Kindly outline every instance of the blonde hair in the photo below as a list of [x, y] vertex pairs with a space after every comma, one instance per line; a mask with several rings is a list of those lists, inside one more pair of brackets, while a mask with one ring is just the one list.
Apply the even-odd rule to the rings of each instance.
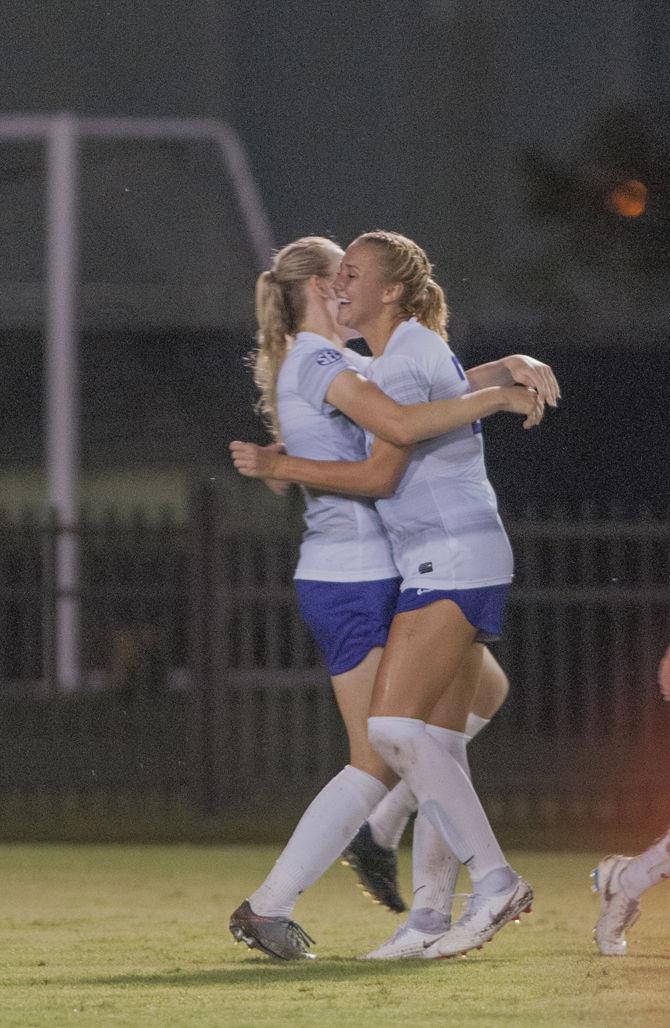
[[404, 287], [399, 303], [402, 313], [408, 317], [416, 317], [419, 322], [441, 336], [446, 342], [448, 338], [447, 327], [449, 313], [444, 292], [432, 277], [433, 268], [424, 250], [412, 240], [398, 233], [377, 230], [361, 234], [353, 242], [373, 244], [380, 252], [381, 271], [385, 281], [401, 283]]
[[324, 237], [307, 236], [290, 243], [275, 254], [271, 269], [262, 273], [256, 282], [255, 305], [258, 328], [256, 337], [257, 345], [251, 357], [254, 381], [261, 394], [256, 408], [264, 417], [275, 438], [281, 438], [277, 413], [277, 379], [291, 342], [305, 313], [305, 297], [304, 284], [311, 276], [326, 277], [332, 273], [334, 260], [341, 259], [342, 250], [335, 242]]

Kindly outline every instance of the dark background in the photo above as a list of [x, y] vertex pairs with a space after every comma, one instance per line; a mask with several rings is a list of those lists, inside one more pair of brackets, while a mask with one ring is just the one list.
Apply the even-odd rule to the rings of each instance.
[[[544, 504], [667, 508], [670, 434], [667, 430], [668, 334], [668, 142], [670, 10], [665, 3], [635, 0], [499, 4], [454, 0], [330, 3], [194, 0], [182, 9], [163, 2], [4, 2], [0, 6], [5, 46], [0, 76], [0, 104], [5, 112], [73, 110], [80, 113], [224, 118], [235, 127], [244, 142], [279, 245], [302, 233], [331, 234], [343, 243], [363, 229], [380, 226], [408, 233], [426, 246], [451, 304], [453, 345], [467, 365], [522, 350], [551, 361], [563, 385], [564, 401], [539, 430], [528, 435], [502, 416], [487, 426], [489, 466], [504, 505]], [[242, 359], [252, 344], [254, 259], [234, 202], [211, 152], [204, 145], [85, 144], [81, 153], [81, 318], [82, 456], [84, 468], [172, 465], [193, 469], [226, 464], [226, 442], [233, 437], [265, 438], [252, 410], [253, 391]], [[0, 229], [0, 349], [5, 386], [0, 425], [3, 467], [38, 467], [42, 459], [42, 387], [43, 161], [38, 144], [0, 146], [0, 191], [4, 215]], [[611, 190], [630, 177], [645, 183], [649, 201], [641, 217], [623, 217], [611, 209]]]

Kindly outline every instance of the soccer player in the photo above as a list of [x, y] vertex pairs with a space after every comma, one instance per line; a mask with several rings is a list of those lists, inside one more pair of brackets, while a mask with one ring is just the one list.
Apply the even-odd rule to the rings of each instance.
[[[627, 953], [626, 929], [631, 927], [638, 919], [640, 914], [640, 898], [647, 889], [670, 877], [670, 829], [648, 849], [633, 858], [613, 854], [603, 859], [592, 873], [593, 889], [600, 894], [600, 908], [599, 917], [593, 931], [593, 937], [600, 953], [605, 956], [623, 956]], [[670, 701], [670, 646], [659, 664], [658, 681], [662, 696], [666, 701]]]
[[[289, 455], [265, 454], [274, 470], [259, 473], [259, 447], [232, 443], [236, 467], [244, 474], [300, 481], [313, 489], [386, 497], [376, 505], [392, 542], [395, 561], [403, 574], [402, 590], [376, 681], [368, 735], [382, 757], [405, 781], [419, 802], [421, 821], [443, 836], [456, 858], [468, 865], [475, 888], [464, 917], [444, 935], [439, 930], [430, 957], [459, 953], [479, 945], [531, 903], [531, 888], [506, 864], [464, 767], [464, 726], [479, 672], [474, 660], [475, 641], [499, 635], [503, 603], [512, 572], [511, 552], [484, 469], [479, 423], [473, 422], [411, 452], [409, 446], [377, 436], [367, 460], [350, 463], [304, 460]], [[468, 379], [446, 343], [446, 304], [423, 251], [406, 238], [386, 232], [362, 236], [347, 250], [338, 282], [341, 324], [363, 333], [375, 357], [366, 372], [411, 410], [431, 398], [462, 399], [469, 393]], [[351, 376], [335, 376], [325, 398], [373, 434], [366, 412], [350, 402]], [[394, 361], [386, 361], [386, 344], [394, 351]], [[442, 702], [441, 724], [433, 713]]]
[[[306, 496], [305, 532], [295, 579], [301, 611], [323, 650], [349, 738], [351, 761], [318, 795], [303, 816], [291, 840], [265, 882], [231, 915], [230, 928], [235, 937], [278, 958], [298, 959], [308, 955], [309, 938], [290, 917], [298, 896], [334, 862], [396, 778], [367, 740], [366, 722], [372, 686], [397, 596], [398, 574], [378, 515], [370, 500], [308, 492]], [[272, 270], [259, 277], [256, 300], [259, 336], [254, 375], [261, 390], [261, 408], [290, 452], [327, 460], [361, 461], [365, 455], [363, 435], [356, 423], [402, 446], [417, 438], [434, 436], [503, 408], [526, 415], [525, 427], [535, 425], [542, 416], [545, 392], [551, 401], [554, 388], [544, 365], [521, 358], [484, 371], [480, 378], [501, 378], [503, 383], [429, 404], [399, 406], [359, 374], [366, 360], [343, 350], [336, 324], [338, 301], [333, 287], [343, 252], [329, 240], [307, 236], [277, 253]], [[529, 377], [539, 393], [510, 386], [514, 379]]]

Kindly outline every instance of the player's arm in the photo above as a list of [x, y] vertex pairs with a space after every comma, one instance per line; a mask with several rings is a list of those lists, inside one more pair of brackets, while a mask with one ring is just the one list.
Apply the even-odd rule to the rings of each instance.
[[[281, 496], [285, 496], [290, 488], [291, 483], [283, 480], [264, 477], [263, 480], [265, 486], [276, 495]], [[279, 453], [285, 453], [285, 448], [283, 443], [277, 442], [267, 444], [266, 449]]]
[[539, 423], [543, 415], [544, 405], [538, 393], [518, 388], [511, 383], [504, 387], [496, 385], [450, 399], [406, 405], [398, 404], [373, 383], [350, 371], [344, 371], [332, 380], [326, 393], [326, 400], [359, 425], [376, 436], [401, 447], [411, 445], [421, 440], [434, 438], [500, 411], [507, 411], [525, 415], [524, 428], [530, 428]]
[[381, 439], [375, 439], [370, 456], [364, 461], [318, 461], [286, 455], [252, 443], [233, 441], [229, 445], [234, 465], [243, 476], [248, 477], [280, 480], [302, 484], [308, 488], [320, 491], [381, 498], [392, 495], [397, 487], [411, 453], [411, 447], [400, 447]]
[[555, 408], [561, 396], [559, 384], [551, 367], [529, 356], [521, 354], [515, 354], [474, 367], [466, 372], [467, 378], [472, 390], [481, 390], [491, 386], [508, 387], [515, 383], [536, 390], [543, 402]]

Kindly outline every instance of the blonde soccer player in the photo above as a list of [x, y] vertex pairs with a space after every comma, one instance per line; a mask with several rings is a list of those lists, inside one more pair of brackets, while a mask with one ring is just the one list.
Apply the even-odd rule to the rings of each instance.
[[[464, 726], [478, 677], [476, 641], [498, 635], [506, 591], [511, 577], [511, 554], [485, 472], [478, 418], [412, 451], [408, 440], [383, 438], [370, 423], [368, 407], [355, 375], [334, 375], [326, 394], [327, 402], [367, 429], [371, 450], [367, 460], [340, 462], [270, 454], [248, 444], [232, 444], [236, 466], [244, 474], [300, 481], [313, 489], [383, 497], [376, 506], [392, 544], [394, 560], [404, 577], [388, 640], [376, 677], [368, 735], [380, 755], [403, 779], [419, 803], [419, 823], [438, 835], [453, 857], [468, 866], [475, 886], [465, 917], [447, 931], [432, 931], [424, 942], [428, 957], [465, 951], [491, 935], [530, 904], [531, 889], [506, 865], [465, 769]], [[374, 356], [365, 373], [411, 412], [429, 400], [461, 401], [471, 394], [468, 379], [446, 343], [446, 308], [442, 292], [433, 281], [425, 254], [408, 239], [388, 233], [364, 234], [347, 251], [337, 283], [340, 300], [338, 321], [364, 335]], [[403, 385], [379, 372], [389, 343], [405, 360]], [[501, 372], [484, 366], [483, 376]], [[433, 713], [442, 704], [440, 721]]]
[[[308, 955], [310, 939], [291, 917], [297, 897], [337, 858], [395, 780], [395, 775], [368, 741], [366, 723], [372, 687], [397, 597], [398, 574], [374, 503], [360, 497], [344, 497], [306, 491], [306, 529], [295, 574], [301, 611], [322, 648], [349, 737], [350, 762], [319, 794], [302, 817], [288, 845], [264, 882], [230, 917], [232, 935], [273, 956], [298, 960]], [[262, 408], [289, 452], [323, 460], [357, 461], [365, 457], [364, 437], [358, 424], [399, 445], [448, 431], [500, 409], [524, 414], [529, 428], [542, 417], [543, 395], [513, 387], [507, 382], [428, 404], [398, 405], [360, 374], [365, 360], [343, 349], [336, 321], [339, 306], [334, 286], [343, 252], [330, 240], [308, 236], [278, 251], [271, 270], [259, 278], [256, 301], [259, 335], [255, 367]], [[545, 366], [530, 369], [540, 380]], [[522, 378], [527, 372], [520, 366], [516, 373]]]

